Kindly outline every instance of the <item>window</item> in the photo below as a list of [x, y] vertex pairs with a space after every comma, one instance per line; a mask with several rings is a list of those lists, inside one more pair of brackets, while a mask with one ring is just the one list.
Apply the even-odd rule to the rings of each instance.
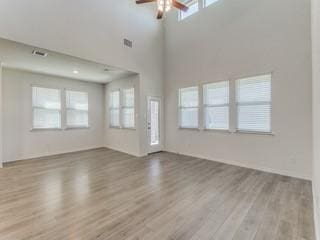
[[134, 128], [135, 126], [135, 120], [134, 97], [134, 88], [129, 88], [131, 89], [124, 89], [123, 92], [123, 98], [122, 117], [122, 124], [124, 128]]
[[116, 91], [111, 92], [110, 97], [110, 126], [113, 127], [120, 127], [120, 91], [118, 90]]
[[55, 89], [38, 87], [32, 87], [32, 97], [33, 119], [33, 129], [56, 129], [61, 128], [61, 93], [59, 89]]
[[212, 4], [220, 0], [203, 0], [203, 6], [206, 7], [207, 7]]
[[179, 107], [180, 123], [180, 127], [183, 128], [198, 128], [198, 112], [199, 104], [198, 87], [190, 87], [188, 88], [184, 88], [179, 90]]
[[67, 127], [71, 128], [76, 127], [74, 128], [81, 127], [87, 127], [89, 126], [88, 119], [88, 93], [84, 92], [75, 91], [71, 91], [67, 90], [66, 93], [66, 121]]
[[214, 129], [225, 130], [229, 129], [229, 84], [228, 80], [223, 82], [219, 82], [215, 83], [207, 84], [203, 86], [204, 95], [203, 97], [204, 101], [205, 129]]
[[266, 132], [271, 132], [271, 75], [262, 75], [248, 78], [240, 79], [236, 81], [236, 86], [237, 112], [237, 129], [241, 131]]
[[179, 19], [180, 21], [196, 13], [197, 11], [198, 13], [199, 8], [199, 4], [198, 0], [183, 0], [185, 1], [180, 1], [180, 2], [185, 4], [185, 5], [189, 7], [188, 11], [186, 12], [180, 10], [179, 13]]

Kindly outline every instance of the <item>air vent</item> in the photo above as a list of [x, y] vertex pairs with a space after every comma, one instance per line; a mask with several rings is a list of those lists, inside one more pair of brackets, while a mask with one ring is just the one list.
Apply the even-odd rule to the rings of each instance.
[[33, 49], [32, 54], [35, 55], [43, 57], [47, 57], [48, 53], [39, 51], [40, 50], [34, 50]]
[[129, 39], [124, 39], [124, 45], [130, 48], [132, 48], [133, 45], [132, 41], [128, 40]]

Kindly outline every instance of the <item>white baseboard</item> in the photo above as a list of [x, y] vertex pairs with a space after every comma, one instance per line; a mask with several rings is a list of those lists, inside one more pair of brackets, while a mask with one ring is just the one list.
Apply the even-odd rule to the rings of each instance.
[[272, 168], [254, 164], [249, 164], [243, 163], [236, 161], [220, 159], [211, 158], [207, 156], [203, 156], [199, 154], [180, 153], [166, 149], [165, 151], [173, 153], [180, 154], [197, 158], [213, 161], [227, 164], [246, 168], [258, 170], [260, 171], [272, 173], [286, 176], [307, 180], [312, 180], [311, 176], [306, 175], [294, 172], [283, 170], [274, 169]]
[[141, 157], [146, 156], [141, 154], [140, 154], [136, 152], [124, 150], [113, 146], [106, 145], [103, 147], [105, 147], [109, 149], [121, 152], [137, 157]]
[[24, 161], [36, 158], [41, 158], [46, 157], [63, 154], [72, 153], [82, 151], [91, 150], [99, 148], [105, 148], [105, 146], [104, 146], [98, 145], [100, 146], [93, 146], [86, 148], [75, 148], [71, 150], [63, 151], [55, 151], [43, 153], [31, 154], [19, 157], [17, 159], [9, 160], [8, 160], [3, 163], [7, 163], [19, 161]]
[[317, 191], [318, 189], [314, 181], [313, 182], [312, 186], [313, 192], [313, 198], [314, 216], [314, 222], [315, 230], [316, 240], [320, 240], [320, 224], [319, 220], [320, 210], [320, 206], [318, 206], [317, 195]]

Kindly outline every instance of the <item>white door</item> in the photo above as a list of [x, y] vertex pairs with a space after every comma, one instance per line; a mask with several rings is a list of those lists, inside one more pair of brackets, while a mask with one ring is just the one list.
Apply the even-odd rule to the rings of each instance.
[[159, 97], [149, 97], [148, 100], [148, 116], [147, 120], [148, 138], [148, 153], [152, 153], [161, 151], [162, 149], [162, 142], [160, 133], [161, 121], [161, 98]]

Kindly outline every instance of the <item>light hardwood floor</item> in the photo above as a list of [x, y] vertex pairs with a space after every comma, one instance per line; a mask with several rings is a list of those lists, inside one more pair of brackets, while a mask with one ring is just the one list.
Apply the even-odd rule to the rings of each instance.
[[286, 240], [314, 240], [312, 194], [310, 182], [268, 173], [223, 164], [169, 153], [160, 153], [141, 158], [132, 157], [126, 154], [107, 149], [92, 150], [6, 164], [4, 169], [0, 169], [0, 240], [89, 240], [93, 239], [104, 240], [111, 239], [180, 240], [204, 240], [208, 239], [221, 240], [271, 240], [275, 239]]

